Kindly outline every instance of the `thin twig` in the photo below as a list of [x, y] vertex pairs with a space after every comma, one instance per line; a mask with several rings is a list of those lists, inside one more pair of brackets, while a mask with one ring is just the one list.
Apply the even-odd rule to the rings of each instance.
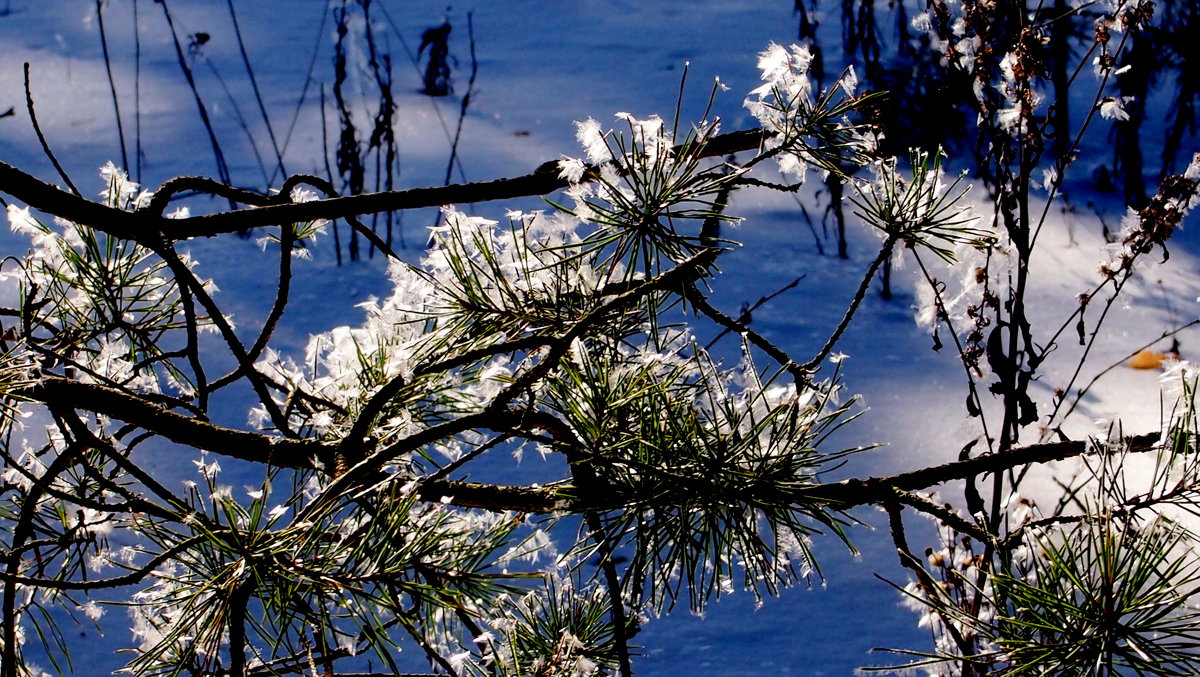
[[259, 169], [264, 186], [268, 186], [271, 180], [262, 156], [258, 148], [258, 144], [255, 135], [241, 110], [240, 98], [234, 94], [225, 79], [217, 69], [214, 63], [201, 54], [197, 54], [217, 82], [225, 96], [233, 116], [246, 138], [248, 147]]
[[[325, 5], [321, 7], [321, 20], [316, 30], [314, 43], [301, 90], [280, 149], [281, 155], [286, 153], [296, 127], [310, 88], [314, 80], [313, 76], [321, 46], [326, 38], [325, 27], [327, 23], [329, 14]], [[327, 152], [328, 147], [325, 128], [324, 91], [322, 84], [321, 90], [322, 147], [322, 154], [327, 165]], [[274, 182], [276, 175], [272, 175], [270, 183]]]
[[[127, 155], [122, 116], [120, 112], [119, 100], [113, 75], [103, 15], [103, 0], [96, 0], [96, 11], [99, 34], [101, 42], [103, 57], [114, 110], [123, 169], [128, 170], [130, 167]], [[135, 25], [135, 34], [138, 32]]]
[[925, 602], [940, 618], [943, 626], [962, 654], [964, 658], [971, 653], [971, 646], [950, 617], [942, 598], [941, 587], [928, 571], [923, 567], [912, 553], [907, 541], [899, 504], [895, 500], [886, 502], [884, 506], [889, 517], [889, 526], [900, 562], [901, 566], [912, 571], [917, 579], [917, 584], [925, 595]]
[[1082, 400], [1095, 384], [1114, 369], [1125, 364], [1140, 352], [1149, 348], [1163, 339], [1173, 337], [1185, 330], [1200, 324], [1200, 319], [1196, 319], [1179, 326], [1172, 330], [1164, 332], [1159, 336], [1143, 344], [1124, 356], [1115, 361], [1100, 371], [1085, 385], [1076, 391], [1071, 403], [1061, 415], [1063, 421], [1072, 414]]
[[982, 543], [993, 540], [993, 536], [977, 524], [968, 520], [946, 505], [938, 504], [922, 494], [911, 491], [897, 490], [895, 493], [897, 501], [927, 515], [931, 516], [952, 528], [957, 532], [970, 535]]
[[8, 547], [3, 584], [3, 617], [0, 621], [0, 638], [2, 642], [2, 660], [0, 664], [0, 674], [4, 677], [17, 677], [20, 673], [20, 664], [17, 658], [17, 644], [16, 632], [18, 617], [16, 608], [17, 586], [16, 581], [23, 559], [17, 550], [34, 534], [34, 519], [40, 503], [39, 499], [46, 486], [55, 481], [58, 476], [76, 462], [81, 449], [75, 444], [69, 444], [66, 450], [54, 459], [46, 469], [37, 483], [33, 484], [24, 497], [18, 518], [13, 528]]
[[190, 288], [191, 292], [205, 309], [211, 321], [218, 331], [249, 381], [264, 408], [268, 413], [273, 424], [280, 433], [288, 437], [297, 437], [296, 433], [292, 431], [287, 419], [271, 397], [263, 378], [254, 367], [247, 351], [228, 320], [212, 298], [205, 286], [182, 260], [171, 245], [154, 248], [155, 253], [167, 263], [181, 287]]
[[[462, 97], [458, 119], [451, 144], [451, 149], [443, 185], [449, 185], [452, 177], [452, 172], [458, 158], [458, 149], [465, 119], [471, 100], [478, 71], [478, 63], [476, 53], [476, 46], [473, 25], [473, 12], [467, 11], [467, 19], [471, 67], [466, 93]], [[460, 175], [462, 170], [460, 165]]]
[[[802, 274], [791, 282], [781, 288], [770, 294], [759, 298], [754, 304], [745, 308], [739, 312], [739, 315], [735, 324], [748, 327], [752, 317], [753, 312], [780, 295], [789, 290], [796, 287], [800, 282], [806, 278], [807, 274]], [[726, 326], [717, 336], [712, 339], [704, 346], [706, 350], [710, 350], [717, 342], [732, 331], [741, 331], [731, 326]]]
[[796, 379], [798, 384], [806, 384], [811, 382], [811, 371], [793, 361], [786, 352], [742, 322], [734, 319], [712, 306], [696, 287], [692, 286], [685, 294], [685, 299], [706, 316], [729, 331], [734, 331], [745, 337], [751, 344], [760, 349], [790, 373]]
[[625, 611], [620, 578], [613, 558], [614, 538], [606, 534], [598, 512], [592, 511], [587, 514], [586, 519], [590, 530], [600, 549], [597, 553], [605, 579], [605, 585], [609, 598], [613, 640], [616, 648], [619, 668], [621, 677], [632, 677], [633, 673], [628, 642], [628, 624]]
[[143, 154], [141, 132], [141, 53], [138, 0], [133, 0], [132, 5], [134, 52], [134, 96], [135, 118], [134, 123], [135, 147], [134, 176], [137, 183], [142, 183], [142, 168]]
[[[221, 181], [227, 185], [231, 185], [232, 181], [224, 155], [209, 117], [207, 109], [197, 87], [192, 70], [188, 65], [166, 0], [156, 0], [162, 7], [171, 35], [179, 66], [193, 95], [202, 123], [206, 131], [213, 151], [219, 177]], [[230, 209], [235, 208], [234, 202], [230, 199]]]
[[287, 172], [284, 167], [281, 150], [274, 133], [273, 128], [265, 107], [252, 65], [247, 54], [238, 19], [234, 7], [233, 0], [227, 0], [227, 5], [233, 26], [236, 40], [254, 95], [258, 107], [265, 125], [276, 160], [276, 168], [280, 175], [286, 176]]
[[[329, 163], [328, 150], [329, 146], [324, 87], [322, 86], [320, 93], [320, 108], [322, 143], [322, 157], [328, 185], [332, 186], [334, 181], [332, 171]], [[332, 223], [336, 265], [341, 266], [343, 262], [342, 258], [340, 238], [340, 230], [338, 226], [338, 219], [333, 219]]]
[[897, 240], [895, 236], [889, 236], [879, 253], [872, 262], [862, 280], [844, 316], [819, 352], [808, 362], [800, 366], [800, 370], [812, 373], [832, 352], [853, 318], [879, 268], [891, 255]]
[[30, 62], [25, 62], [23, 66], [24, 78], [24, 85], [27, 109], [32, 125], [43, 151], [75, 197], [81, 197], [81, 194], [63, 168], [50, 148], [42, 131], [38, 121], [31, 92], [30, 77]]
[[[142, 566], [135, 569], [124, 575], [101, 579], [83, 580], [36, 578], [17, 575], [11, 577], [12, 581], [19, 585], [55, 590], [99, 590], [134, 585], [150, 574], [160, 565], [176, 557], [184, 551], [208, 538], [207, 534], [189, 538], [162, 551]], [[7, 573], [0, 572], [0, 577], [7, 581], [11, 578]]]

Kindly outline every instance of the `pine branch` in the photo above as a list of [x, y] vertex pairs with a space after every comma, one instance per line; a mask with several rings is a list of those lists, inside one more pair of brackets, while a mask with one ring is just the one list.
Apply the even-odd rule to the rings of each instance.
[[[927, 490], [937, 485], [978, 475], [1005, 471], [1025, 466], [1063, 460], [1087, 454], [1090, 442], [1081, 440], [1032, 445], [890, 476], [855, 479], [797, 488], [794, 495], [797, 502], [827, 504], [841, 511], [863, 505], [882, 505], [912, 491]], [[505, 486], [465, 482], [440, 481], [420, 483], [417, 490], [422, 500], [437, 501], [447, 497], [449, 504], [495, 511], [514, 511], [527, 514], [621, 510], [629, 497], [610, 496], [602, 497], [595, 492], [581, 493], [577, 487], [566, 484], [530, 487]], [[1159, 439], [1158, 432], [1124, 438], [1130, 451], [1141, 452], [1154, 450]]]
[[[142, 427], [179, 444], [242, 460], [295, 469], [316, 469], [332, 473], [336, 443], [307, 439], [289, 439], [223, 427], [156, 406], [136, 396], [105, 386], [74, 381], [49, 375], [36, 384], [14, 394], [18, 397], [95, 412]], [[1080, 456], [1088, 452], [1089, 441], [1081, 440], [1030, 445], [894, 475], [797, 487], [794, 494], [796, 502], [824, 503], [840, 510], [894, 500], [897, 491], [920, 491], [955, 480]], [[608, 502], [591, 492], [584, 496], [571, 484], [525, 487], [413, 477], [419, 498], [434, 502], [448, 498], [451, 505], [488, 510], [540, 514], [562, 511], [615, 510], [623, 508], [620, 497]], [[458, 424], [507, 432], [512, 427], [503, 425], [502, 414], [486, 412], [457, 419]], [[1159, 440], [1158, 432], [1125, 438], [1130, 451], [1151, 451]], [[439, 429], [437, 433], [419, 434], [405, 441], [406, 448], [442, 437]], [[358, 469], [362, 479], [371, 474]]]
[[[300, 203], [283, 202], [228, 187], [218, 190], [219, 185], [209, 180], [192, 178], [172, 180], [162, 187], [173, 192], [183, 186], [200, 187], [215, 194], [238, 195], [240, 201], [265, 206], [178, 219], [169, 219], [162, 216], [163, 201], [154, 202], [152, 207], [128, 212], [85, 199], [47, 183], [8, 164], [0, 162], [0, 190], [31, 207], [121, 238], [142, 242], [159, 232], [176, 241], [242, 231], [257, 227], [322, 219], [335, 219], [391, 211], [546, 195], [570, 185], [560, 174], [557, 159], [544, 163], [527, 175], [489, 181], [337, 197]], [[763, 139], [762, 130], [752, 129], [717, 136], [707, 141], [699, 157], [717, 157], [758, 147]], [[585, 172], [585, 180], [599, 172]]]

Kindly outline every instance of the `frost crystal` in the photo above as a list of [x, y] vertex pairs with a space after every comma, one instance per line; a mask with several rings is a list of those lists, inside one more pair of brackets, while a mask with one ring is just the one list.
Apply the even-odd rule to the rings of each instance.
[[600, 123], [591, 117], [584, 121], [576, 123], [576, 138], [584, 148], [589, 161], [597, 164], [612, 160], [612, 155], [607, 143]]
[[1125, 108], [1125, 104], [1135, 99], [1131, 96], [1126, 96], [1122, 97], [1106, 97], [1099, 105], [1099, 112], [1103, 118], [1121, 121], [1129, 120], [1129, 114]]
[[558, 161], [559, 177], [566, 180], [572, 184], [576, 184], [580, 182], [586, 169], [586, 165], [582, 160], [574, 158], [563, 158]]
[[94, 601], [90, 601], [84, 605], [77, 606], [77, 610], [81, 611], [88, 618], [94, 622], [98, 622], [102, 616], [106, 613], [106, 609], [100, 606]]

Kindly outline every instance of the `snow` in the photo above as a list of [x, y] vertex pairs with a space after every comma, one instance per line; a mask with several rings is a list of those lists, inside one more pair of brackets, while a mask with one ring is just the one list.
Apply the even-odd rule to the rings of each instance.
[[[452, 51], [458, 58], [458, 95], [466, 85], [465, 9], [473, 12], [480, 76], [459, 148], [463, 179], [480, 180], [526, 173], [543, 161], [580, 155], [577, 139], [593, 139], [592, 119], [607, 120], [618, 110], [643, 118], [673, 111], [682, 64], [690, 62], [682, 113], [701, 115], [713, 76], [733, 89], [715, 104], [725, 130], [746, 128], [754, 123], [741, 98], [759, 83], [755, 56], [770, 44], [791, 44], [796, 27], [790, 2], [700, 0], [688, 3], [584, 0], [554, 5], [522, 0], [452, 8]], [[816, 548], [827, 582], [811, 590], [792, 590], [756, 609], [751, 596], [738, 593], [712, 606], [703, 620], [681, 612], [650, 622], [635, 640], [646, 648], [635, 666], [641, 675], [710, 674], [845, 675], [858, 666], [892, 660], [866, 653], [878, 646], [925, 647], [930, 641], [896, 591], [873, 573], [904, 583], [888, 532], [857, 528], [850, 533], [863, 555], [854, 558], [834, 539], [819, 539]], [[870, 410], [837, 441], [843, 444], [887, 443], [876, 451], [853, 457], [837, 477], [886, 474], [950, 460], [977, 434], [964, 408], [965, 376], [950, 347], [935, 353], [929, 333], [914, 322], [918, 271], [912, 264], [895, 272], [896, 298], [886, 301], [871, 293], [838, 349], [848, 355], [840, 374], [849, 391], [859, 393]], [[16, 114], [0, 120], [3, 160], [54, 182], [57, 176], [40, 149], [24, 109], [21, 63], [29, 61], [38, 117], [50, 145], [85, 194], [94, 194], [96, 169], [120, 156], [93, 6], [61, 0], [14, 0], [0, 22], [6, 57], [0, 64], [0, 110], [13, 105]], [[838, 322], [879, 242], [863, 229], [852, 230], [849, 261], [818, 255], [793, 197], [759, 193], [737, 196], [730, 211], [746, 221], [725, 234], [744, 243], [721, 260], [717, 302], [730, 313], [806, 274], [797, 287], [755, 312], [753, 327], [800, 358], [814, 354]], [[323, 173], [317, 91], [330, 77], [332, 25], [321, 23], [322, 3], [262, 0], [238, 5], [242, 31], [277, 132], [289, 128], [313, 50], [320, 49], [307, 95], [288, 140], [285, 162], [290, 171]], [[158, 4], [141, 1], [140, 9], [143, 186], [182, 174], [216, 175], [210, 149], [181, 76]], [[399, 33], [381, 24], [396, 60], [401, 187], [440, 184], [450, 147], [448, 128], [456, 117], [458, 99], [436, 101], [420, 95], [418, 78], [403, 56], [425, 28], [441, 23], [442, 7], [434, 3], [384, 4]], [[1195, 317], [1200, 277], [1194, 240], [1140, 276], [1113, 310], [1081, 384], [1171, 328]], [[216, 0], [169, 4], [181, 34], [205, 31], [212, 35], [195, 67], [237, 183], [260, 185], [263, 180], [230, 103], [215, 84], [212, 69], [224, 75], [262, 153], [265, 134], [250, 99], [224, 2]], [[311, 261], [297, 261], [298, 282], [274, 347], [301, 356], [310, 335], [363, 320], [359, 303], [390, 291], [381, 259], [335, 266], [330, 237], [323, 237]], [[1058, 326], [1073, 311], [1077, 296], [1097, 284], [1106, 246], [1089, 202], [1076, 196], [1068, 213], [1053, 205], [1032, 270], [1036, 300], [1034, 327]], [[223, 238], [188, 245], [202, 275], [213, 278], [240, 329], [254, 330], [273, 300], [271, 285], [262, 284], [261, 255], [254, 241]], [[1157, 430], [1159, 373], [1116, 367], [1083, 400], [1066, 429], [1072, 436], [1093, 433], [1119, 413], [1127, 431]], [[105, 19], [128, 140], [133, 134], [131, 1], [108, 2]], [[1043, 399], [1068, 382], [1079, 349], [1069, 328], [1036, 387]], [[436, 215], [430, 211], [402, 215], [406, 252], [414, 262]], [[122, 663], [97, 642], [94, 656], [75, 656], [79, 675]], [[508, 209], [545, 208], [534, 199], [470, 207], [469, 213], [500, 220]], [[920, 549], [935, 538], [929, 524], [910, 518], [910, 540]], [[823, 208], [816, 180], [799, 197], [817, 219]], [[0, 234], [3, 254], [21, 254], [27, 245], [18, 234]], [[1050, 496], [1050, 472], [1040, 471], [1026, 495]], [[1107, 98], [1099, 106], [1104, 118], [1126, 116], [1121, 99]], [[1097, 208], [1114, 225], [1121, 214], [1108, 197], [1096, 196]], [[229, 408], [213, 417], [244, 426], [246, 411]], [[184, 478], [164, 462], [155, 470], [178, 482]], [[858, 515], [869, 524], [882, 525], [879, 514], [865, 509]], [[1181, 335], [1185, 360], [1196, 337]], [[589, 158], [608, 151], [588, 142]], [[84, 612], [95, 621], [104, 610], [90, 607]]]

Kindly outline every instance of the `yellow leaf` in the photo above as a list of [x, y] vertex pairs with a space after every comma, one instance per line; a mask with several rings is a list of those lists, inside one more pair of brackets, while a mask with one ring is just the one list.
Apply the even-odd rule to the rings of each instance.
[[1160, 368], [1162, 364], [1169, 356], [1145, 349], [1143, 349], [1133, 356], [1129, 362], [1128, 366], [1135, 369], [1155, 369]]

